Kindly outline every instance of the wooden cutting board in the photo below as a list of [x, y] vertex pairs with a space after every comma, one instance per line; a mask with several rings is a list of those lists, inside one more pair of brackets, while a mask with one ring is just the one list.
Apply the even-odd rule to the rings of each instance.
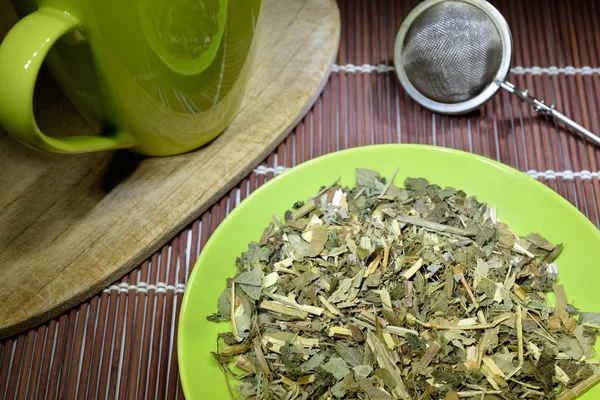
[[[206, 147], [188, 154], [163, 158], [144, 158], [128, 152], [108, 152], [70, 156], [37, 153], [12, 140], [0, 127], [0, 338], [10, 336], [57, 316], [98, 292], [142, 262], [235, 185], [268, 155], [310, 108], [325, 84], [338, 49], [340, 30], [340, 18], [335, 0], [265, 0], [263, 30], [251, 79], [240, 112], [229, 128]], [[93, 130], [77, 114], [49, 76], [42, 74], [37, 82], [35, 108], [39, 125], [46, 131], [70, 134]], [[0, 0], [0, 39], [18, 19], [7, 0]]]

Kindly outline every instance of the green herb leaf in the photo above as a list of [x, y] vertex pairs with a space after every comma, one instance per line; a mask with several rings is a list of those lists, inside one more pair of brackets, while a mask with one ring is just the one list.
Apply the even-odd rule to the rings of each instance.
[[323, 365], [323, 369], [328, 372], [332, 374], [338, 381], [343, 378], [350, 373], [350, 371], [346, 363], [342, 358], [336, 357], [332, 357], [328, 362]]
[[600, 313], [590, 312], [582, 312], [579, 316], [579, 323], [582, 325], [587, 326], [591, 328], [598, 329], [600, 329]]
[[361, 365], [364, 358], [364, 354], [357, 348], [351, 347], [347, 345], [342, 342], [337, 342], [335, 346], [336, 351], [342, 358], [346, 362], [352, 366], [357, 366]]
[[248, 296], [254, 300], [259, 300], [261, 295], [262, 289], [262, 280], [264, 276], [261, 268], [258, 266], [249, 272], [245, 272], [239, 275], [234, 281], [240, 288], [244, 290]]

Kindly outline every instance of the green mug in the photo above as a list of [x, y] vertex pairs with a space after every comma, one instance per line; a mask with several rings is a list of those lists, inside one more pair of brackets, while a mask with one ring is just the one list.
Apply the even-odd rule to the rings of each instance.
[[[238, 110], [249, 76], [249, 71], [255, 51], [261, 0], [13, 0], [13, 4], [21, 19], [9, 32], [0, 46], [0, 124], [21, 143], [38, 150], [60, 153], [80, 153], [125, 148], [141, 154], [157, 156], [178, 154], [198, 148], [219, 135], [229, 124]], [[103, 130], [98, 134], [64, 137], [50, 137], [41, 132], [35, 121], [32, 103], [36, 79], [43, 61], [78, 112], [88, 119], [100, 122]]]

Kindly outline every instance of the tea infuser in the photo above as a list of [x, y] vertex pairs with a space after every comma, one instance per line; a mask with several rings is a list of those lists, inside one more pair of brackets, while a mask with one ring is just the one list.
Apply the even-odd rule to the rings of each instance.
[[485, 0], [425, 0], [413, 9], [402, 23], [396, 38], [394, 56], [395, 69], [402, 86], [415, 101], [432, 111], [448, 114], [460, 114], [474, 110], [491, 98], [500, 87], [515, 95], [538, 112], [552, 117], [600, 145], [600, 138], [541, 100], [518, 88], [506, 80], [512, 61], [513, 42], [508, 24], [500, 12]]

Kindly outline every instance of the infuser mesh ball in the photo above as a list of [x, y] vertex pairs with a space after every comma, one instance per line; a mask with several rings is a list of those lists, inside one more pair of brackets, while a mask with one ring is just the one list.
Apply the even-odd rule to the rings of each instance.
[[493, 80], [500, 68], [504, 51], [502, 38], [494, 21], [478, 7], [461, 1], [443, 1], [428, 8], [415, 18], [406, 33], [402, 47], [401, 65], [412, 85], [423, 95], [438, 102], [447, 103], [457, 103], [466, 101], [480, 94]]
[[423, 0], [405, 18], [397, 34], [394, 52], [394, 64], [399, 81], [410, 97], [423, 106], [435, 112], [446, 114], [462, 114], [478, 108], [487, 101], [501, 88], [513, 94], [538, 112], [550, 116], [599, 145], [600, 138], [543, 101], [538, 99], [525, 90], [519, 89], [506, 80], [512, 59], [513, 44], [509, 26], [500, 12], [486, 0]]

